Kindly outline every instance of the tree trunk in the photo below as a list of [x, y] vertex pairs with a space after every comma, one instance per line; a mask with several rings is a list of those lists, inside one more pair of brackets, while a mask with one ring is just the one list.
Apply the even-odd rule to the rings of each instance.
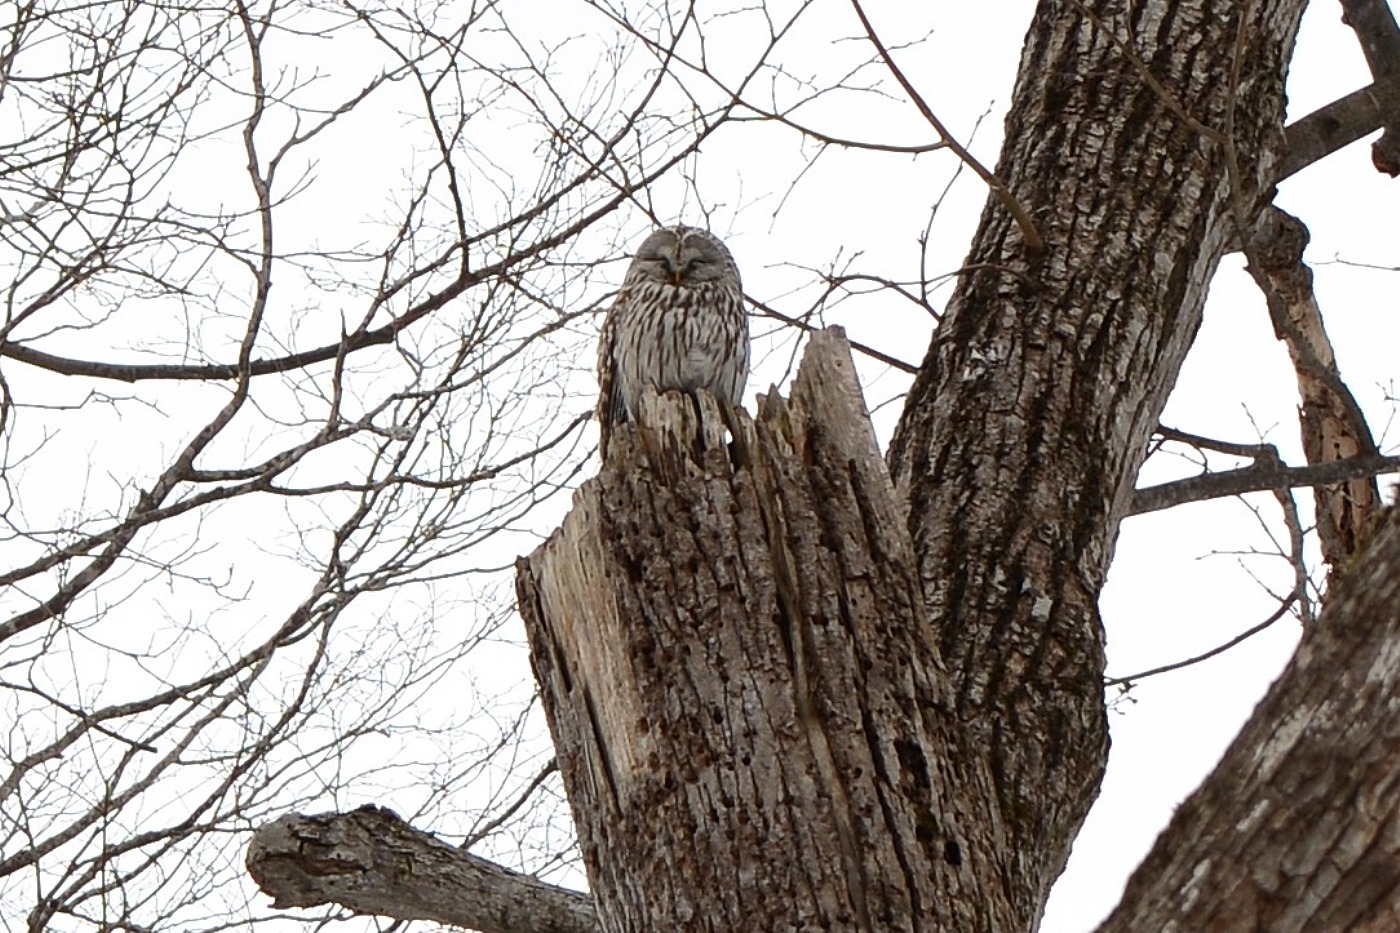
[[1008, 845], [972, 855], [996, 862], [1010, 883], [1018, 929], [1031, 925], [1097, 790], [1108, 748], [1102, 693], [1103, 637], [1096, 604], [1148, 440], [1198, 328], [1207, 289], [1221, 257], [1267, 197], [1282, 141], [1283, 81], [1303, 3], [1299, 0], [1149, 0], [1133, 3], [1041, 3], [1027, 38], [997, 174], [1036, 221], [1047, 249], [1032, 256], [1007, 212], [989, 201], [958, 285], [913, 388], [890, 451], [891, 472], [907, 497], [914, 551], [958, 714], [966, 720], [975, 756], [992, 762]]
[[[788, 688], [771, 660], [782, 638], [758, 652], [736, 634], [771, 616], [763, 587], [744, 576], [767, 547], [761, 529], [765, 448], [761, 429], [751, 495], [744, 472], [684, 474], [707, 498], [684, 498], [649, 475], [680, 472], [680, 462], [637, 463], [602, 476], [601, 506], [582, 495], [577, 512], [601, 530], [596, 537], [561, 536], [552, 559], [586, 551], [575, 574], [545, 571], [538, 556], [522, 577], [521, 593], [563, 760], [588, 747], [587, 780], [564, 769], [605, 924], [644, 925], [648, 889], [661, 918], [728, 917], [740, 928], [764, 928], [751, 914], [755, 900], [795, 918], [990, 929], [1031, 929], [1096, 792], [1107, 752], [1099, 594], [1147, 441], [1198, 327], [1207, 288], [1221, 257], [1265, 204], [1281, 153], [1284, 75], [1303, 4], [1298, 0], [1137, 3], [1125, 20], [1117, 3], [1042, 3], [1027, 38], [998, 174], [1038, 226], [1047, 247], [1032, 255], [1007, 211], [989, 202], [960, 282], [910, 396], [888, 459], [907, 508], [912, 551], [925, 605], [886, 620], [882, 643], [917, 658], [911, 701], [927, 711], [912, 760], [874, 754], [886, 734], [869, 726], [867, 700], [847, 698], [815, 704], [823, 739], [802, 756], [779, 740], [784, 729], [810, 732], [813, 713], [799, 701], [813, 678], [796, 660]], [[931, 787], [925, 824], [946, 855], [909, 863], [903, 886], [881, 867], [885, 841], [866, 835], [865, 813], [849, 784], [858, 776]], [[819, 794], [812, 810], [751, 797], [729, 816], [740, 781], [718, 791], [718, 778], [764, 747]], [[758, 695], [787, 702], [762, 708], [772, 744], [731, 729], [723, 683], [755, 684]], [[722, 600], [702, 637], [654, 634], [675, 598]], [[724, 847], [743, 830], [774, 841], [767, 851], [802, 855], [758, 865]], [[860, 728], [870, 735], [872, 773], [855, 760], [822, 758]], [[667, 515], [692, 515], [684, 547], [666, 538]], [[684, 751], [653, 735], [672, 730], [706, 737]], [[861, 528], [856, 512], [817, 541], [838, 541]], [[814, 449], [795, 445], [801, 454], [781, 476], [800, 476]], [[649, 822], [629, 831], [623, 810], [640, 804]], [[827, 631], [784, 607], [793, 631]], [[706, 549], [690, 541], [722, 535], [736, 547]], [[716, 690], [663, 698], [706, 678]], [[942, 914], [970, 895], [981, 913]], [[679, 821], [674, 799], [702, 786]], [[783, 564], [777, 560], [772, 598], [779, 607]], [[715, 915], [716, 884], [734, 900]], [[650, 754], [655, 741], [678, 755]], [[847, 576], [823, 570], [832, 587]], [[798, 826], [826, 829], [803, 839]], [[666, 823], [666, 839], [647, 836]]]
[[[1031, 930], [1097, 789], [1107, 752], [1098, 597], [1146, 444], [1199, 324], [1207, 287], [1222, 255], [1251, 228], [1281, 167], [1283, 83], [1303, 0], [1146, 0], [1136, 3], [1042, 2], [1028, 35], [998, 173], [1046, 242], [1034, 255], [1000, 203], [987, 207], [964, 271], [911, 393], [884, 468], [842, 344], [834, 335], [815, 338], [788, 401], [770, 395], [754, 422], [738, 417], [738, 465], [726, 454], [713, 401], [649, 399], [639, 425], [621, 427], [600, 476], [582, 487], [562, 528], [517, 568], [520, 605], [603, 930]], [[1214, 779], [1135, 881], [1114, 929], [1254, 929], [1391, 924], [1397, 822], [1383, 789], [1394, 786], [1394, 615], [1400, 559], [1393, 522], [1364, 585], [1315, 636]], [[1377, 620], [1351, 652], [1329, 638], [1352, 618]], [[1249, 900], [1232, 913], [1210, 912], [1242, 891]]]
[[[640, 422], [615, 433], [613, 455], [598, 478], [585, 484], [561, 530], [519, 566], [518, 589], [535, 665], [603, 927], [610, 930], [727, 929], [1008, 929], [1017, 923], [1002, 898], [980, 896], [1000, 883], [965, 856], [997, 834], [986, 772], [971, 771], [956, 749], [962, 726], [949, 712], [902, 515], [870, 428], [844, 338], [830, 332], [814, 337], [788, 401], [769, 395], [755, 423], [741, 416], [739, 431], [751, 461], [733, 467], [717, 432], [718, 412], [705, 396], [699, 422], [685, 398], [652, 399]], [[984, 793], [954, 801], [948, 788], [980, 783]]]

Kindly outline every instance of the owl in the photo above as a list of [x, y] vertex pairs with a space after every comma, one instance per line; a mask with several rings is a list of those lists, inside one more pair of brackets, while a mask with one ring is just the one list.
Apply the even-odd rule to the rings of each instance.
[[724, 243], [706, 230], [684, 225], [655, 230], [639, 247], [602, 328], [598, 352], [600, 451], [605, 459], [612, 427], [635, 417], [642, 389], [695, 391], [704, 388], [729, 408], [737, 408], [749, 373], [749, 335], [738, 268]]

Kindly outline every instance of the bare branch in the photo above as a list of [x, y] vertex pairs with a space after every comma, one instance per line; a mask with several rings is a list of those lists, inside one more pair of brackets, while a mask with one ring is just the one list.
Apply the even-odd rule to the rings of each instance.
[[1345, 96], [1291, 123], [1285, 130], [1285, 154], [1277, 170], [1276, 181], [1281, 181], [1395, 120], [1400, 111], [1400, 74], [1392, 74]]
[[1044, 251], [1045, 244], [1033, 220], [1025, 208], [1011, 193], [1004, 183], [999, 179], [954, 138], [911, 82], [895, 62], [890, 52], [878, 35], [858, 0], [851, 0], [851, 4], [872, 44], [887, 67], [923, 117], [938, 133], [941, 139], [988, 187], [996, 198], [1013, 216], [1025, 240], [1026, 248], [1032, 255]]
[[1209, 473], [1139, 489], [1135, 492], [1129, 515], [1139, 515], [1193, 502], [1286, 488], [1315, 487], [1400, 471], [1400, 456], [1388, 456], [1376, 454], [1302, 466], [1288, 466], [1279, 461], [1261, 459], [1248, 466], [1234, 470]]
[[[766, 316], [809, 333], [819, 333], [823, 328], [806, 320], [788, 315], [766, 303], [750, 298], [749, 302]], [[917, 373], [918, 367], [857, 341], [849, 341], [852, 349], [870, 358], [900, 371], [911, 374]]]
[[1105, 678], [1104, 687], [1118, 686], [1129, 689], [1137, 682], [1150, 677], [1186, 668], [1221, 654], [1265, 630], [1284, 617], [1298, 599], [1298, 595], [1295, 591], [1287, 597], [1273, 613], [1264, 620], [1224, 643], [1207, 651], [1184, 660], [1167, 664], [1130, 675]]
[[[1400, 76], [1400, 28], [1386, 0], [1341, 0], [1344, 15], [1343, 20], [1352, 27], [1356, 34], [1373, 77], [1378, 81], [1386, 78]], [[1400, 114], [1393, 110], [1387, 116], [1383, 135], [1372, 146], [1373, 162], [1377, 170], [1393, 177], [1400, 175]]]

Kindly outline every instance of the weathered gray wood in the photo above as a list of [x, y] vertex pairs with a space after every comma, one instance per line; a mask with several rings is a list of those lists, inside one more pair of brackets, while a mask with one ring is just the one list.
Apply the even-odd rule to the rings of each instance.
[[707, 397], [698, 425], [691, 400], [672, 395], [645, 406], [641, 425], [618, 429], [603, 473], [578, 491], [571, 514], [550, 541], [518, 564], [518, 589], [535, 668], [605, 930], [1010, 929], [1002, 899], [976, 896], [996, 879], [979, 877], [972, 857], [999, 820], [946, 794], [950, 770], [964, 768], [959, 724], [949, 716], [905, 524], [863, 406], [844, 336], [832, 330], [814, 337], [788, 400], [770, 394], [754, 423], [739, 419], [751, 462], [734, 467], [721, 441], [718, 412]]
[[589, 896], [552, 885], [490, 863], [412, 827], [389, 810], [365, 806], [352, 812], [314, 815], [289, 814], [257, 829], [245, 859], [250, 874], [278, 908], [313, 907], [335, 902], [357, 913], [436, 921], [490, 933], [595, 933], [598, 924]]
[[[1311, 234], [1299, 219], [1275, 206], [1262, 214], [1248, 253], [1252, 273], [1266, 295], [1277, 337], [1286, 344], [1297, 377], [1300, 397], [1299, 418], [1304, 455], [1311, 466], [1380, 455], [1358, 402], [1342, 379], [1313, 285], [1313, 273], [1302, 257]], [[1314, 489], [1317, 536], [1323, 557], [1334, 568], [1341, 565], [1354, 551], [1381, 507], [1380, 489], [1374, 475], [1364, 475], [1343, 484], [1321, 486]]]

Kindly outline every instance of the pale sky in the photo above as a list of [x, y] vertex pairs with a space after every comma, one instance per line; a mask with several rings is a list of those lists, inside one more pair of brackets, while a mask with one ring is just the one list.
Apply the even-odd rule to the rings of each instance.
[[[986, 192], [967, 171], [947, 188], [958, 167], [952, 154], [894, 155], [818, 149], [771, 125], [741, 123], [707, 141], [701, 156], [653, 188], [649, 202], [663, 221], [707, 222], [731, 245], [751, 296], [798, 316], [816, 295], [814, 270], [837, 268], [907, 279], [918, 263], [917, 240], [940, 196], [928, 264], [933, 273], [950, 274], [962, 261]], [[469, 780], [452, 777], [530, 697], [531, 677], [518, 620], [506, 617], [513, 559], [555, 528], [569, 502], [559, 495], [499, 536], [442, 562], [463, 575], [419, 586], [360, 607], [344, 634], [363, 639], [370, 671], [378, 650], [398, 652], [383, 670], [386, 683], [411, 674], [398, 669], [480, 635], [483, 644], [435, 669], [399, 712], [405, 733], [374, 733], [326, 769], [352, 778], [320, 797], [314, 776], [299, 782], [286, 808], [311, 812], [379, 802], [448, 837], [500, 790], [518, 785], [549, 756], [540, 716], [525, 761], [498, 761]], [[1291, 617], [1219, 658], [1143, 682], [1110, 709], [1113, 745], [1104, 787], [1048, 906], [1042, 931], [1088, 931], [1117, 902], [1123, 883], [1178, 804], [1209, 771], [1293, 650], [1299, 626]], [[1267, 552], [1280, 527], [1277, 505], [1268, 494], [1183, 507], [1125, 521], [1102, 602], [1110, 675], [1124, 675], [1196, 655], [1257, 624], [1292, 586], [1289, 567]], [[211, 516], [197, 538], [211, 548], [192, 565], [228, 584], [218, 593], [168, 578], [92, 611], [112, 624], [74, 639], [49, 675], [81, 703], [111, 702], [165, 676], [150, 667], [157, 645], [180, 645], [181, 658], [221, 656], [266, 634], [308, 577], [298, 565], [301, 543], [328, 534], [330, 517], [307, 501], [268, 508], [252, 503]], [[1393, 418], [1400, 326], [1394, 222], [1400, 187], [1372, 170], [1366, 144], [1357, 144], [1285, 182], [1278, 202], [1310, 225], [1317, 289], [1342, 369], [1386, 452], [1398, 448]], [[76, 509], [119, 510], [127, 477], [147, 480], [226, 393], [220, 388], [144, 384], [124, 402], [53, 415], [64, 429], [51, 439], [40, 416], [25, 414], [14, 438], [43, 453], [11, 474], [31, 521], [59, 523]], [[1227, 257], [1212, 287], [1204, 325], [1162, 420], [1172, 427], [1232, 442], [1275, 442], [1289, 462], [1300, 462], [1293, 372], [1238, 257]], [[908, 4], [885, 0], [868, 6], [887, 37], [928, 35], [923, 47], [895, 54], [938, 115], [990, 167], [997, 159], [1003, 117], [1032, 3]], [[310, 187], [286, 209], [283, 248], [349, 249], [383, 234], [415, 163], [411, 88], [400, 87], [327, 133], [303, 165]], [[1333, 4], [1312, 4], [1290, 78], [1290, 113], [1295, 117], [1369, 81], [1357, 43]], [[513, 172], [483, 168], [469, 196], [483, 216], [536, 177], [540, 155], [523, 109], [502, 106], [471, 126], [470, 145]], [[550, 338], [567, 367], [557, 386], [498, 389], [503, 422], [527, 436], [536, 412], [586, 411], [593, 388], [594, 315]], [[798, 112], [816, 130], [911, 145], [934, 138], [900, 100], [843, 93]], [[854, 298], [828, 309], [824, 318], [878, 349], [917, 364], [927, 348], [932, 322], [926, 314], [878, 296]], [[856, 29], [846, 3], [822, 0], [781, 50], [791, 74], [821, 83], [870, 53], [857, 42], [835, 41]], [[571, 90], [605, 104], [614, 98], [597, 70], [602, 18], [561, 2], [557, 19], [517, 14], [540, 41], [576, 36], [553, 60]], [[282, 276], [299, 341], [334, 340], [374, 271], [356, 266], [357, 283], [326, 285], [322, 268]], [[249, 198], [236, 131], [196, 144], [169, 182], [211, 212]], [[324, 73], [308, 94], [360, 87], [374, 71], [373, 44], [343, 36], [287, 48], [284, 65]], [[277, 420], [306, 401], [292, 385], [267, 388], [264, 408], [217, 451], [232, 461], [276, 448], [306, 426]], [[178, 341], [187, 325], [210, 347], [236, 337], [242, 318], [218, 319], [194, 301], [169, 318], [170, 305], [151, 305], [152, 340]], [[755, 319], [755, 361], [746, 399], [789, 377], [795, 350], [787, 332]], [[519, 858], [551, 880], [578, 884], [578, 873], [545, 862], [563, 832], [555, 821], [480, 854]], [[909, 377], [858, 358], [879, 437], [887, 442]], [[574, 247], [580, 262], [639, 242], [651, 222], [636, 208], [620, 212]], [[753, 21], [735, 17], [707, 50], [717, 74], [736, 77], [751, 52]], [[20, 391], [55, 404], [77, 404], [87, 387], [25, 370]], [[615, 261], [564, 289], [576, 307], [586, 307], [620, 282], [624, 264]], [[71, 355], [101, 356], [112, 338], [100, 329], [75, 332]], [[431, 325], [438, 336], [470, 318], [477, 297], [469, 293]], [[1164, 457], [1147, 464], [1144, 482], [1189, 475], [1194, 465]], [[473, 514], [509, 506], [504, 485], [460, 506]], [[467, 49], [473, 56], [510, 58], [504, 38], [485, 34]], [[327, 721], [375, 701], [368, 685], [357, 684]], [[26, 891], [0, 888], [0, 921], [20, 915]], [[483, 430], [466, 414], [450, 440], [470, 451]], [[390, 381], [401, 362], [367, 355]], [[372, 372], [358, 385], [370, 407], [377, 389]], [[12, 564], [24, 542], [2, 542], [0, 554]], [[246, 284], [230, 278], [225, 299], [236, 304]], [[305, 470], [337, 469], [339, 451]], [[596, 471], [596, 460], [569, 481], [575, 485]], [[448, 720], [461, 731], [427, 738]], [[520, 440], [508, 436], [491, 441], [502, 452]], [[83, 490], [60, 498], [29, 489]], [[288, 921], [259, 929], [298, 929]]]

